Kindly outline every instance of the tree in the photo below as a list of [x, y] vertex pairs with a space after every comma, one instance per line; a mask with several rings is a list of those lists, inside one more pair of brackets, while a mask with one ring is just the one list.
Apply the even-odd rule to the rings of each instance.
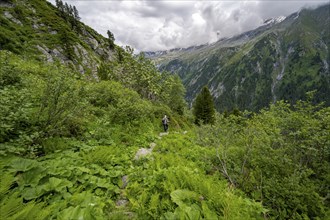
[[74, 5], [73, 8], [74, 18], [79, 21], [81, 19], [79, 15], [79, 13], [76, 7]]
[[168, 105], [171, 109], [181, 115], [185, 114], [184, 113], [184, 109], [186, 105], [186, 103], [184, 99], [185, 93], [186, 91], [179, 76], [177, 75], [175, 75], [171, 77], [171, 84], [168, 89], [169, 96]]
[[195, 123], [199, 125], [202, 121], [203, 124], [213, 124], [215, 120], [215, 110], [213, 98], [207, 86], [204, 86], [202, 90], [196, 98], [194, 104], [193, 109], [193, 113], [195, 117]]
[[110, 49], [114, 49], [115, 48], [115, 44], [114, 43], [115, 39], [113, 33], [109, 30], [108, 29], [107, 33], [109, 41], [109, 45]]

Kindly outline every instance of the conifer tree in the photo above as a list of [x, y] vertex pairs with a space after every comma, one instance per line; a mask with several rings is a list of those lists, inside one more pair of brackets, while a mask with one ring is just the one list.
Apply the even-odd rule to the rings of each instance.
[[115, 44], [114, 43], [115, 39], [113, 34], [109, 29], [107, 32], [109, 43], [110, 49], [114, 49], [115, 48]]
[[205, 85], [202, 90], [198, 95], [195, 100], [193, 108], [193, 111], [195, 119], [195, 123], [199, 125], [201, 124], [199, 123], [208, 124], [213, 124], [215, 120], [215, 109], [213, 99], [209, 90]]
[[60, 12], [63, 13], [64, 11], [64, 5], [62, 1], [60, 0], [56, 0], [56, 5]]
[[74, 18], [79, 21], [81, 19], [79, 15], [79, 13], [76, 7], [74, 5], [73, 8]]

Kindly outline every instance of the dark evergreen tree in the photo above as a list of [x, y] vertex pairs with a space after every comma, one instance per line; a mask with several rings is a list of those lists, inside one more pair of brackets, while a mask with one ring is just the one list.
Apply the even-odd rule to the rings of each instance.
[[213, 124], [215, 120], [215, 110], [213, 98], [207, 86], [204, 86], [202, 90], [198, 96], [196, 97], [193, 108], [193, 112], [195, 117], [195, 123], [199, 125], [201, 124], [199, 123], [208, 124]]
[[74, 18], [79, 21], [81, 19], [79, 15], [79, 13], [76, 7], [74, 5], [73, 8]]
[[109, 45], [110, 49], [114, 49], [115, 45], [114, 43], [115, 39], [113, 33], [109, 30], [108, 29], [107, 33], [109, 41]]
[[66, 3], [65, 4], [64, 7], [64, 11], [68, 16], [70, 13], [69, 5]]
[[72, 37], [72, 33], [70, 32], [66, 29], [62, 29], [61, 32], [60, 39], [64, 47], [64, 51], [67, 58], [71, 60], [73, 59], [75, 55], [73, 47], [72, 48], [73, 42]]
[[64, 5], [62, 1], [60, 0], [56, 0], [56, 5], [60, 12], [63, 13], [64, 13]]

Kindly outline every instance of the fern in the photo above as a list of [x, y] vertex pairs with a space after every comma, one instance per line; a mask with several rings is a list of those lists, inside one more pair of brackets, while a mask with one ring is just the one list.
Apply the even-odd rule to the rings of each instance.
[[5, 194], [7, 194], [9, 191], [11, 187], [14, 182], [14, 178], [11, 174], [7, 173], [0, 172], [1, 176], [0, 185], [0, 200], [4, 198]]
[[17, 220], [22, 219], [31, 220], [41, 220], [48, 219], [48, 218], [51, 214], [53, 210], [53, 206], [49, 206], [47, 207], [46, 208], [45, 203], [38, 203], [33, 201], [23, 205], [21, 209], [19, 210], [13, 215], [9, 218], [7, 219], [12, 220]]
[[8, 219], [16, 213], [17, 213], [24, 208], [24, 207], [21, 196], [20, 198], [18, 192], [14, 193], [9, 196], [7, 194], [7, 196], [3, 198], [2, 196], [0, 204], [1, 210], [0, 215], [0, 219]]

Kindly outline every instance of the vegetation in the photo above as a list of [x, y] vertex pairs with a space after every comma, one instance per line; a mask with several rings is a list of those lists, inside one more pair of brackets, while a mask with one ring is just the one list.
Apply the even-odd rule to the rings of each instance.
[[94, 30], [80, 22], [80, 18], [78, 10], [73, 6], [64, 3], [60, 0], [57, 0], [55, 6], [45, 0], [13, 0], [13, 7], [0, 7], [0, 49], [9, 51], [38, 60], [44, 60], [50, 62], [59, 61], [64, 63], [72, 69], [93, 77], [99, 64], [104, 60], [109, 60], [111, 52], [109, 49], [109, 43], [106, 38], [99, 34]]
[[203, 123], [204, 124], [214, 124], [215, 118], [215, 109], [214, 105], [213, 98], [207, 86], [205, 86], [197, 97], [194, 103], [193, 111], [195, 119], [195, 123], [199, 125], [199, 124]]
[[163, 103], [167, 105], [175, 112], [180, 115], [183, 115], [186, 104], [184, 98], [185, 90], [179, 77], [165, 72], [161, 73], [159, 72], [151, 61], [145, 58], [143, 54], [136, 57], [133, 56], [133, 49], [127, 46], [126, 49], [118, 48], [116, 50], [116, 57], [112, 61], [103, 63], [99, 67], [97, 72], [100, 79], [105, 80], [113, 80], [119, 82], [127, 88], [135, 90], [142, 97], [159, 103]]
[[[2, 50], [0, 70], [0, 115], [2, 123], [0, 129], [1, 180], [0, 199], [2, 219], [24, 219], [32, 217], [39, 219], [59, 218], [66, 219], [167, 219], [325, 219], [329, 216], [329, 205], [328, 190], [330, 170], [329, 157], [330, 109], [319, 105], [314, 106], [311, 101], [302, 101], [294, 106], [284, 102], [279, 102], [258, 114], [246, 112], [227, 115], [217, 115], [213, 125], [205, 125], [195, 128], [186, 113], [181, 116], [157, 98], [147, 99], [137, 92], [109, 79], [98, 82], [87, 80], [59, 64], [51, 65], [24, 59]], [[173, 128], [170, 135], [157, 140], [157, 133], [162, 130], [160, 120], [164, 112], [170, 115]], [[148, 146], [152, 142], [157, 143], [152, 155], [138, 160], [133, 159], [139, 148]]]
[[[134, 56], [131, 48], [114, 47], [112, 60], [100, 62], [96, 75], [83, 75], [59, 61], [47, 63], [35, 56], [28, 49], [23, 52], [14, 50], [21, 36], [14, 38], [1, 44], [0, 63], [0, 219], [189, 219], [328, 219], [330, 215], [329, 185], [330, 181], [330, 108], [314, 100], [318, 92], [307, 93], [305, 102], [298, 100], [295, 104], [279, 101], [258, 113], [235, 109], [229, 113], [221, 114], [214, 111], [211, 95], [206, 86], [196, 100], [194, 114], [186, 108], [184, 98], [185, 90], [178, 76], [158, 71], [151, 61], [142, 56]], [[171, 118], [171, 132], [163, 137], [161, 119], [164, 113]], [[75, 33], [68, 31], [67, 36], [74, 42], [79, 39]], [[146, 149], [150, 154], [137, 158], [136, 153]], [[46, 6], [38, 1], [30, 0], [37, 8]], [[203, 122], [196, 127], [194, 115]], [[1, 27], [5, 31], [11, 24], [7, 21], [5, 28]], [[61, 46], [70, 48], [70, 44]]]

